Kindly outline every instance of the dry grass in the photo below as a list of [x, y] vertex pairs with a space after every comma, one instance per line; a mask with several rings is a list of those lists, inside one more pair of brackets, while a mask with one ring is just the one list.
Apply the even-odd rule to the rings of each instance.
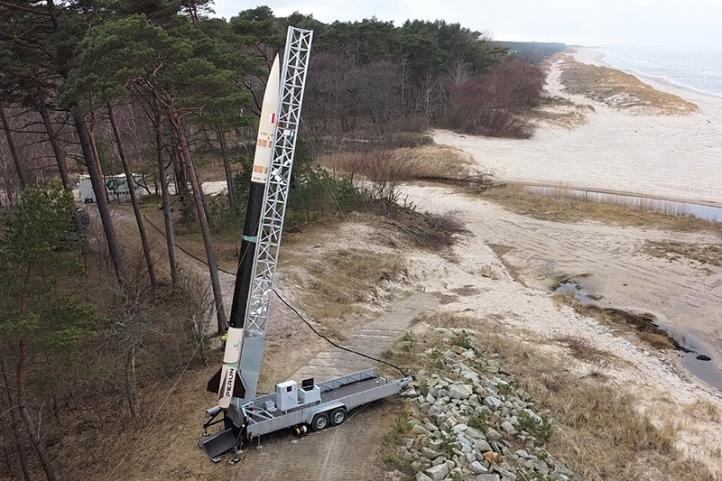
[[676, 428], [671, 424], [658, 429], [644, 416], [635, 410], [634, 399], [622, 390], [606, 385], [603, 376], [586, 376], [581, 380], [569, 371], [567, 359], [556, 360], [530, 343], [522, 343], [507, 336], [501, 337], [488, 330], [475, 333], [474, 339], [483, 345], [486, 351], [500, 353], [505, 371], [509, 371], [543, 408], [550, 410], [554, 422], [556, 434], [546, 446], [551, 453], [568, 463], [588, 481], [623, 481], [630, 480], [694, 481], [713, 480], [712, 476], [702, 464], [684, 459], [674, 447]]
[[586, 340], [578, 337], [568, 336], [556, 337], [556, 341], [564, 345], [573, 357], [579, 360], [587, 362], [598, 362], [615, 358], [611, 353], [597, 348]]
[[562, 64], [561, 80], [567, 92], [574, 94], [583, 95], [618, 109], [630, 109], [635, 111], [674, 115], [684, 115], [698, 111], [698, 106], [678, 96], [657, 90], [641, 81], [635, 76], [611, 68], [586, 64], [575, 61], [571, 56], [566, 56]]
[[641, 332], [637, 334], [641, 340], [647, 343], [651, 346], [657, 349], [676, 349], [675, 345], [670, 339], [668, 335], [658, 333], [654, 332]]
[[688, 405], [684, 409], [686, 414], [696, 419], [717, 423], [721, 420], [720, 414], [716, 406], [710, 402], [705, 400], [698, 400], [693, 403]]
[[485, 322], [485, 320], [472, 315], [461, 313], [454, 313], [445, 312], [441, 313], [436, 313], [422, 316], [414, 320], [414, 323], [422, 322], [434, 327], [439, 327], [457, 329], [478, 329], [482, 327]]
[[321, 165], [336, 175], [341, 175], [355, 185], [365, 198], [365, 207], [367, 211], [379, 217], [373, 220], [391, 225], [417, 247], [435, 250], [450, 246], [454, 243], [456, 234], [464, 232], [463, 225], [452, 215], [438, 215], [418, 212], [413, 204], [402, 197], [399, 187], [402, 182], [415, 179], [427, 179], [431, 178], [451, 180], [468, 177], [472, 162], [467, 155], [456, 149], [442, 146], [428, 145], [420, 147], [365, 151], [341, 152], [320, 158]]
[[[713, 481], [713, 477], [703, 464], [685, 458], [675, 447], [678, 426], [670, 422], [657, 429], [646, 416], [635, 410], [635, 398], [617, 386], [610, 385], [608, 377], [596, 371], [580, 376], [572, 369], [577, 353], [575, 349], [559, 357], [550, 354], [549, 345], [544, 339], [527, 338], [523, 341], [507, 330], [503, 336], [496, 334], [500, 327], [498, 323], [457, 314], [437, 314], [419, 320], [429, 326], [458, 326], [466, 331], [469, 337], [485, 356], [499, 358], [503, 371], [511, 375], [514, 383], [530, 394], [536, 405], [543, 410], [548, 412], [554, 427], [553, 435], [543, 448], [588, 481]], [[417, 326], [415, 348], [411, 352], [395, 353], [394, 359], [416, 367], [424, 366], [433, 372], [441, 367], [435, 360], [449, 345], [451, 334]], [[564, 339], [565, 344], [581, 345], [574, 339]]]
[[565, 128], [571, 130], [586, 123], [587, 119], [586, 113], [595, 111], [593, 106], [586, 104], [577, 104], [568, 99], [561, 97], [547, 97], [542, 98], [539, 107], [530, 111], [527, 116], [530, 120], [548, 123], [552, 125]]
[[551, 123], [551, 124], [571, 130], [585, 124], [588, 118], [581, 112], [576, 110], [572, 111], [540, 110], [534, 110], [527, 115], [532, 120], [533, 120]]
[[431, 145], [415, 148], [404, 148], [396, 149], [392, 154], [392, 160], [408, 167], [411, 177], [419, 179], [464, 179], [473, 174], [475, 165], [470, 155], [456, 148], [442, 145]]
[[681, 348], [678, 342], [666, 332], [657, 326], [655, 316], [649, 313], [635, 313], [616, 308], [604, 307], [591, 304], [580, 304], [573, 295], [555, 296], [555, 299], [573, 307], [576, 311], [585, 316], [593, 318], [612, 327], [636, 334], [638, 338], [656, 349], [665, 350], [677, 350]]
[[543, 220], [562, 222], [572, 222], [589, 220], [622, 225], [645, 226], [663, 229], [690, 232], [703, 231], [722, 233], [722, 228], [720, 224], [688, 216], [677, 216], [622, 204], [598, 202], [563, 196], [550, 196], [526, 191], [522, 185], [511, 184], [506, 186], [489, 188], [482, 191], [472, 191], [477, 195], [499, 204], [513, 212]]
[[[325, 252], [322, 258], [312, 261], [306, 258], [305, 262], [308, 275], [301, 278], [303, 294], [302, 303], [304, 310], [323, 325], [333, 325], [323, 321], [330, 319], [339, 320], [356, 311], [361, 304], [367, 303], [384, 280], [395, 281], [405, 272], [405, 263], [400, 255], [387, 253], [381, 254], [367, 249], [347, 248]], [[285, 263], [294, 263], [297, 259], [291, 254], [283, 259]]]
[[718, 267], [722, 267], [722, 246], [715, 244], [703, 244], [689, 243], [674, 241], [652, 241], [648, 240], [643, 247], [643, 252], [649, 255], [672, 261], [677, 261], [686, 259]]
[[452, 147], [436, 145], [425, 145], [417, 147], [406, 147], [390, 150], [341, 152], [322, 156], [319, 160], [322, 166], [332, 171], [354, 176], [358, 175], [371, 180], [387, 180], [402, 181], [418, 179], [463, 179], [474, 173], [474, 164], [468, 154]]

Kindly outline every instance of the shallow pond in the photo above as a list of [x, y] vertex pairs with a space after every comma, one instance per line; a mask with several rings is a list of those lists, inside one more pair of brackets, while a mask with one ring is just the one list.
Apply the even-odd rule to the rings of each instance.
[[614, 193], [590, 190], [551, 186], [525, 185], [524, 189], [529, 192], [551, 197], [569, 197], [587, 201], [605, 203], [620, 204], [643, 210], [653, 211], [678, 216], [689, 216], [713, 222], [722, 222], [722, 206], [654, 198], [631, 194]]
[[[720, 360], [717, 359], [718, 354], [698, 337], [695, 335], [672, 326], [665, 325], [655, 321], [646, 321], [656, 330], [661, 331], [675, 341], [677, 348], [683, 355], [683, 364], [688, 371], [696, 377], [710, 385], [722, 390], [722, 372]], [[561, 283], [553, 292], [558, 295], [572, 296], [581, 304], [587, 306], [595, 305], [594, 301], [601, 299], [591, 294], [579, 284], [570, 279]], [[637, 325], [638, 331], [641, 326]]]
[[682, 346], [683, 357], [683, 365], [693, 374], [700, 379], [717, 388], [722, 390], [722, 369], [719, 368], [720, 361], [716, 357], [719, 355], [715, 351], [704, 343], [701, 339], [694, 335], [670, 326], [664, 326], [658, 323], [658, 326], [666, 332]]

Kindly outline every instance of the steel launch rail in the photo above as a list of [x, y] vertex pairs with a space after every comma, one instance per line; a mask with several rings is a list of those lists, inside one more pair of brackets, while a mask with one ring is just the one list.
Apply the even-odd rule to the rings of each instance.
[[[255, 181], [260, 195], [260, 182], [266, 181], [263, 196], [250, 194], [246, 224], [252, 226], [258, 221], [258, 235], [244, 231], [243, 246], [255, 246], [252, 267], [240, 264], [234, 294], [232, 314], [222, 369], [209, 382], [209, 389], [218, 393], [219, 405], [207, 410], [208, 418], [203, 426], [206, 436], [197, 443], [215, 462], [228, 452], [238, 450], [248, 442], [265, 434], [289, 428], [300, 434], [308, 429], [320, 430], [343, 423], [350, 411], [362, 405], [399, 393], [413, 378], [407, 376], [397, 379], [387, 379], [380, 376], [375, 369], [369, 369], [316, 384], [313, 379], [303, 380], [300, 387], [292, 380], [276, 384], [276, 391], [256, 398], [256, 393], [266, 338], [266, 330], [290, 186], [294, 156], [313, 35], [313, 31], [289, 27], [284, 54], [277, 103], [273, 87], [275, 63], [265, 92], [252, 175], [252, 189]], [[224, 430], [212, 436], [207, 435], [208, 428], [223, 422]], [[272, 150], [269, 152], [270, 128], [274, 128]], [[244, 317], [237, 309], [242, 307], [246, 295]]]

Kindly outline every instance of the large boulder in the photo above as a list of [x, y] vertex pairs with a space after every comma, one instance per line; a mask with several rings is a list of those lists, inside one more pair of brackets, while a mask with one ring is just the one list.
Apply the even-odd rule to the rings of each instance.
[[510, 421], [505, 421], [501, 424], [501, 428], [506, 432], [510, 434], [515, 434], [516, 430]]
[[494, 410], [495, 410], [499, 409], [502, 405], [502, 401], [497, 398], [492, 396], [489, 396], [484, 399], [483, 403], [490, 408]]
[[498, 474], [479, 474], [475, 479], [475, 481], [500, 481], [500, 478]]
[[472, 386], [465, 384], [454, 384], [449, 386], [448, 390], [450, 398], [455, 399], [468, 399], [473, 393]]
[[431, 478], [422, 472], [418, 472], [415, 477], [416, 481], [432, 481], [432, 478]]
[[446, 463], [442, 463], [433, 467], [426, 469], [426, 475], [431, 478], [432, 481], [441, 481], [449, 474], [449, 469]]
[[476, 460], [471, 463], [470, 462], [469, 469], [476, 474], [481, 474], [488, 473], [488, 469], [480, 462]]

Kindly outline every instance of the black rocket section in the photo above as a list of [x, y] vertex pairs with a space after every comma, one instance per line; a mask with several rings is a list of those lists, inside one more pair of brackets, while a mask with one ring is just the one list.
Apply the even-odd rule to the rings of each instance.
[[[258, 229], [259, 222], [263, 206], [263, 200], [265, 185], [257, 182], [251, 182], [250, 187], [242, 240], [240, 257], [237, 271], [229, 323], [230, 327], [240, 328], [244, 327], [246, 306], [249, 295]], [[206, 387], [207, 391], [217, 393], [220, 387], [222, 371], [219, 369], [208, 382]], [[242, 383], [238, 382], [234, 387], [234, 396], [243, 397], [243, 392], [236, 393], [235, 389], [242, 389]]]
[[257, 238], [259, 222], [262, 213], [265, 184], [251, 181], [242, 240], [240, 258], [238, 266], [229, 323], [230, 327], [243, 328], [245, 321], [245, 315], [250, 289]]

